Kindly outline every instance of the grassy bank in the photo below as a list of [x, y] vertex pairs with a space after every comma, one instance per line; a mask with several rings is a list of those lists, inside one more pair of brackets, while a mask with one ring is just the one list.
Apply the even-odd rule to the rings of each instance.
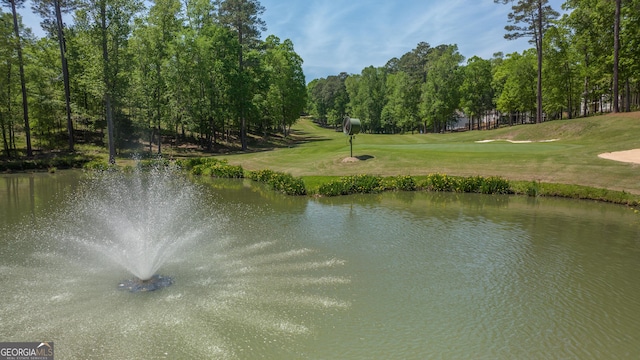
[[[348, 137], [339, 132], [319, 127], [308, 120], [302, 120], [292, 129], [296, 144], [288, 147], [258, 152], [231, 154], [223, 156], [232, 164], [240, 165], [247, 170], [269, 169], [302, 177], [310, 188], [318, 187], [329, 177], [368, 174], [381, 176], [408, 175], [419, 177], [437, 173], [459, 176], [500, 176], [518, 184], [516, 188], [525, 189], [535, 182], [538, 186], [538, 195], [559, 195], [559, 189], [565, 188], [568, 195], [596, 193], [598, 189], [618, 194], [626, 194], [632, 198], [640, 195], [640, 166], [598, 158], [599, 153], [640, 148], [640, 112], [570, 120], [555, 121], [534, 125], [521, 125], [494, 130], [439, 134], [405, 134], [401, 135], [361, 134], [354, 139], [354, 155], [360, 161], [344, 162], [349, 153]], [[575, 190], [576, 185], [582, 187], [580, 191]]]
[[[242, 169], [246, 174], [267, 169], [281, 174], [270, 181], [281, 184], [303, 181], [306, 194], [317, 194], [319, 189], [344, 177], [366, 174], [381, 177], [410, 175], [419, 187], [432, 174], [445, 174], [452, 177], [500, 177], [509, 181], [511, 192], [532, 196], [558, 196], [583, 199], [591, 199], [635, 206], [640, 202], [640, 165], [619, 162], [598, 158], [600, 153], [640, 148], [640, 112], [556, 121], [533, 125], [520, 125], [492, 130], [437, 134], [404, 134], [400, 135], [366, 134], [357, 135], [354, 140], [353, 152], [356, 159], [345, 160], [350, 154], [348, 137], [339, 132], [319, 126], [304, 118], [294, 126], [290, 137], [281, 141], [257, 139], [249, 152], [234, 152], [214, 156]], [[84, 163], [89, 159], [106, 159], [105, 150], [93, 147], [72, 155], [77, 158], [62, 160], [58, 163], [46, 162], [26, 162], [11, 164], [16, 171], [32, 168], [45, 169], [53, 167], [64, 168]], [[165, 158], [187, 159], [212, 155], [193, 150], [186, 151], [167, 146], [162, 150]], [[124, 155], [118, 159], [118, 165], [133, 165], [131, 156]], [[293, 176], [295, 181], [285, 178], [282, 174]]]

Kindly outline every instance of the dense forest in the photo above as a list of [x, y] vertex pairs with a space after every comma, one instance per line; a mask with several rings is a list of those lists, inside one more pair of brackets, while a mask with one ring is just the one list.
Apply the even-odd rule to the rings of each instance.
[[[9, 11], [0, 13], [0, 123], [4, 157], [32, 156], [34, 148], [73, 150], [78, 143], [91, 141], [108, 145], [111, 163], [118, 151], [143, 143], [153, 152], [161, 153], [163, 143], [174, 141], [190, 141], [205, 149], [213, 149], [219, 141], [234, 141], [246, 150], [248, 133], [266, 134], [276, 131], [286, 133], [306, 106], [307, 96], [301, 57], [295, 52], [293, 42], [271, 35], [262, 40], [261, 35], [267, 26], [259, 17], [265, 10], [257, 0], [197, 0], [182, 2], [178, 0], [158, 0], [148, 7], [140, 0], [33, 0], [33, 9], [44, 19], [42, 25], [48, 35], [38, 39], [22, 24], [19, 12], [25, 0], [1, 0]], [[73, 24], [68, 26], [63, 23], [63, 14], [73, 14]]]
[[520, 53], [507, 54], [497, 53], [490, 60], [473, 56], [465, 62], [456, 45], [431, 46], [425, 42], [419, 43], [416, 48], [398, 57], [390, 59], [383, 67], [365, 67], [360, 74], [343, 73], [311, 81], [307, 87], [309, 95], [309, 111], [317, 120], [328, 125], [339, 126], [346, 115], [360, 119], [364, 130], [375, 133], [438, 132], [454, 128], [461, 118], [467, 118], [465, 129], [479, 129], [517, 123], [534, 123], [563, 118], [572, 118], [606, 112], [631, 111], [640, 107], [640, 0], [568, 0], [563, 4], [564, 15], [551, 8], [546, 0], [493, 0], [497, 3], [512, 5], [505, 27], [505, 39], [528, 38], [533, 47]]
[[293, 43], [273, 35], [262, 38], [267, 25], [260, 19], [265, 10], [258, 0], [161, 0], [147, 3], [139, 0], [32, 0], [32, 10], [41, 16], [46, 36], [39, 38], [23, 25], [20, 12], [25, 10], [25, 0], [0, 0], [0, 132], [3, 158], [33, 157], [36, 151], [74, 151], [80, 144], [93, 143], [108, 148], [111, 163], [122, 150], [144, 146], [151, 153], [162, 153], [163, 144], [189, 143], [213, 152], [222, 142], [246, 151], [250, 139], [280, 132], [284, 137], [303, 111], [324, 124], [338, 126], [346, 115], [361, 119], [365, 131], [383, 133], [450, 130], [460, 117], [468, 118], [467, 129], [478, 129], [520, 122], [535, 122], [589, 115], [609, 111], [630, 111], [640, 107], [640, 0], [566, 0], [563, 16], [549, 6], [547, 0], [493, 0], [498, 6], [511, 5], [511, 12], [506, 20], [505, 39], [528, 38], [533, 47], [520, 53], [496, 54], [490, 60], [474, 56], [466, 61], [455, 45], [430, 46], [427, 42], [379, 67], [369, 66], [359, 74], [344, 73], [306, 82], [302, 67], [303, 59], [295, 52]]

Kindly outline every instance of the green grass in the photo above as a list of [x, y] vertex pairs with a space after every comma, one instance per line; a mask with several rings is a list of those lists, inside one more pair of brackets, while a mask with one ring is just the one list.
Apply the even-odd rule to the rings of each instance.
[[[265, 151], [225, 155], [231, 164], [241, 165], [246, 170], [269, 169], [303, 177], [308, 188], [313, 189], [327, 181], [327, 176], [342, 176], [365, 174], [384, 176], [401, 175], [424, 176], [435, 173], [440, 173], [455, 176], [499, 176], [515, 181], [579, 185], [599, 189], [615, 190], [640, 195], [640, 165], [630, 164], [601, 159], [597, 155], [604, 152], [633, 149], [640, 147], [640, 112], [610, 115], [570, 120], [553, 121], [535, 125], [521, 125], [494, 130], [439, 134], [419, 134], [385, 135], [361, 134], [354, 137], [353, 154], [363, 160], [356, 162], [342, 162], [350, 154], [348, 137], [331, 129], [320, 128], [305, 118], [294, 126], [292, 135], [297, 141], [296, 145]], [[510, 143], [505, 140], [522, 141], [533, 141], [530, 143]], [[500, 140], [487, 143], [476, 143], [482, 140]], [[552, 143], [540, 141], [558, 139]]]

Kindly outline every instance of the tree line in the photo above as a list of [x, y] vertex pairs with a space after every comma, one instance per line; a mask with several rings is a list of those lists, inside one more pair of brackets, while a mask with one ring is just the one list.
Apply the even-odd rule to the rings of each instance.
[[[266, 9], [256, 0], [156, 0], [148, 7], [141, 0], [34, 0], [32, 9], [42, 17], [46, 36], [37, 39], [22, 23], [20, 13], [26, 0], [0, 0], [9, 12], [0, 12], [0, 129], [4, 156], [13, 157], [25, 154], [31, 157], [34, 145], [40, 149], [74, 149], [77, 143], [94, 140], [108, 144], [110, 162], [114, 162], [116, 153], [143, 138], [150, 151], [162, 153], [162, 139], [190, 139], [209, 150], [223, 139], [235, 138], [246, 150], [248, 133], [267, 134], [274, 131], [286, 133], [305, 108], [307, 99], [306, 83], [302, 67], [303, 60], [295, 51], [291, 40], [281, 40], [275, 35], [260, 39], [267, 26], [260, 17]], [[63, 14], [73, 15], [73, 25], [67, 26], [63, 21]]]
[[640, 0], [568, 0], [562, 5], [566, 13], [562, 16], [548, 5], [548, 0], [493, 0], [502, 4], [512, 4], [505, 35], [506, 39], [528, 38], [534, 48], [509, 54], [498, 53], [488, 60], [473, 56], [465, 62], [456, 45], [441, 45], [434, 47], [423, 41], [399, 58], [394, 57], [381, 67], [368, 66], [358, 74], [343, 73], [314, 80], [308, 84], [309, 111], [315, 119], [328, 125], [339, 126], [345, 116], [358, 117], [367, 132], [390, 133], [422, 131], [441, 132], [452, 126], [463, 116], [468, 117], [468, 129], [479, 129], [504, 123], [533, 122], [590, 115], [605, 112], [630, 111], [640, 108], [640, 54], [639, 49], [640, 29]]

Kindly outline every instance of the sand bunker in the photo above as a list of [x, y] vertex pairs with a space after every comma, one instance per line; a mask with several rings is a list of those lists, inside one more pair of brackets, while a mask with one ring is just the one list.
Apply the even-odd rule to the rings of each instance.
[[[499, 139], [488, 139], [490, 140], [485, 140], [475, 141], [475, 143], [488, 143], [498, 141], [504, 141], [509, 142], [515, 144], [529, 143], [533, 143], [535, 141], [527, 140], [519, 140]], [[535, 142], [542, 142], [540, 143], [549, 142], [554, 142], [560, 140], [558, 139], [550, 139], [546, 140], [540, 140]]]
[[640, 164], [640, 149], [631, 149], [633, 150], [622, 151], [603, 153], [598, 155], [598, 157], [605, 159], [617, 161], [621, 162], [625, 162], [637, 164]]

